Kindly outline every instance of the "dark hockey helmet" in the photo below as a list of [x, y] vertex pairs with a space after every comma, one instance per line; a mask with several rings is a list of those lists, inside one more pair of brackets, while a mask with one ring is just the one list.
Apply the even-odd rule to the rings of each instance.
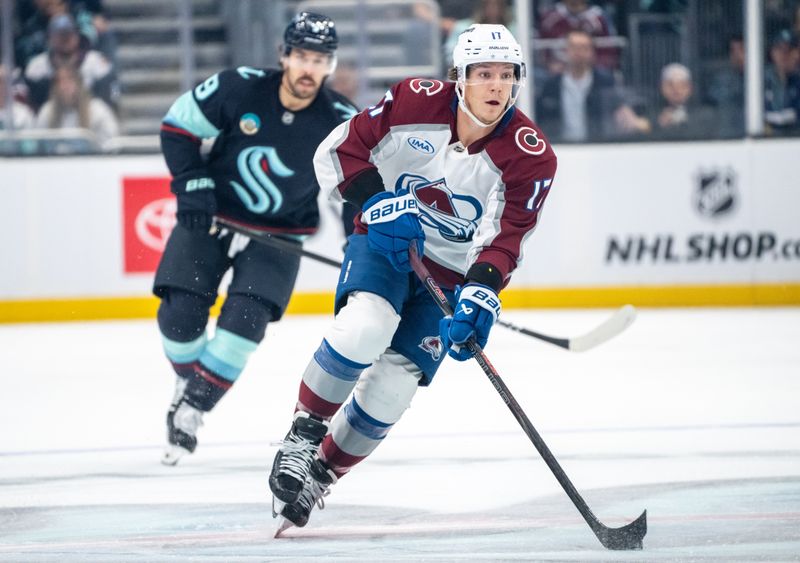
[[283, 47], [284, 55], [288, 55], [292, 48], [298, 48], [311, 50], [329, 54], [333, 54], [338, 46], [338, 38], [333, 20], [325, 15], [309, 12], [300, 12], [294, 17], [285, 30]]

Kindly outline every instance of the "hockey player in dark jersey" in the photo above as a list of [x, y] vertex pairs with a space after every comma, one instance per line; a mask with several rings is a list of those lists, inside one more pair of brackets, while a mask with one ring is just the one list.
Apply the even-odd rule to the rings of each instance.
[[[237, 379], [265, 333], [267, 324], [281, 319], [293, 290], [299, 266], [299, 255], [251, 243], [248, 238], [225, 231], [211, 233], [214, 215], [263, 231], [300, 239], [317, 231], [319, 219], [317, 200], [319, 189], [312, 163], [314, 151], [331, 130], [357, 112], [350, 101], [322, 84], [335, 68], [338, 41], [334, 21], [323, 15], [304, 12], [296, 15], [285, 30], [281, 56], [281, 70], [240, 67], [215, 74], [176, 100], [163, 120], [161, 132], [162, 151], [172, 176], [171, 189], [177, 199], [177, 224], [169, 239], [155, 277], [154, 292], [162, 300], [157, 314], [164, 350], [178, 377], [175, 392], [167, 417], [168, 443], [162, 462], [173, 466], [184, 454], [194, 452], [203, 414], [211, 410]], [[231, 268], [232, 277], [213, 337], [207, 337], [206, 326], [222, 277]], [[201, 156], [201, 140], [215, 138], [208, 157]]]
[[[315, 156], [315, 168], [322, 191], [357, 205], [362, 211], [348, 245], [336, 294], [334, 321], [304, 372], [292, 426], [275, 458], [269, 480], [275, 514], [284, 517], [281, 527], [306, 524], [314, 504], [320, 503], [333, 484], [379, 445], [410, 403], [418, 387], [430, 384], [445, 354], [463, 362], [472, 355], [464, 344], [473, 337], [483, 348], [500, 311], [500, 292], [521, 260], [525, 242], [533, 232], [556, 171], [556, 156], [539, 128], [513, 106], [526, 75], [520, 46], [503, 25], [475, 24], [460, 35], [453, 54], [452, 82], [415, 78], [406, 80], [389, 89], [382, 101], [336, 128], [321, 144]], [[413, 245], [454, 306], [454, 316], [445, 318], [409, 265], [409, 245]]]

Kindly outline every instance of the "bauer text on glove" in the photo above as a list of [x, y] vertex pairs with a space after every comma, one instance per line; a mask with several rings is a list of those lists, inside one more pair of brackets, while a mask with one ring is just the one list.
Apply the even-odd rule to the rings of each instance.
[[413, 196], [407, 192], [394, 194], [390, 192], [381, 192], [370, 197], [364, 204], [362, 208], [362, 219], [368, 226], [367, 234], [369, 247], [387, 258], [395, 269], [401, 272], [410, 272], [409, 247], [411, 243], [415, 243], [418, 255], [422, 257], [425, 236], [419, 221], [417, 203]]
[[452, 316], [444, 317], [440, 322], [440, 336], [444, 347], [450, 356], [460, 361], [465, 361], [473, 356], [472, 352], [466, 347], [466, 343], [472, 338], [482, 348], [486, 345], [491, 327], [496, 321], [500, 311], [500, 300], [494, 290], [485, 285], [474, 283], [469, 283], [457, 289], [456, 296], [457, 303]]
[[176, 193], [177, 203], [177, 210], [176, 215], [178, 223], [187, 229], [193, 231], [208, 232], [212, 225], [214, 215], [217, 209], [216, 198], [214, 191], [214, 181], [210, 178], [193, 178], [180, 183], [173, 179], [172, 190]]

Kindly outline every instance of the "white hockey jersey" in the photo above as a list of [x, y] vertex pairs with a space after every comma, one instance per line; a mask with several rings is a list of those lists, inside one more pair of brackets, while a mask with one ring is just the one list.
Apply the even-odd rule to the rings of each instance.
[[[504, 285], [522, 258], [524, 244], [536, 226], [544, 201], [551, 188], [557, 164], [555, 154], [540, 130], [520, 111], [513, 109], [507, 113], [491, 134], [465, 148], [458, 141], [456, 130], [457, 99], [454, 84], [428, 79], [408, 79], [394, 86], [378, 105], [368, 108], [333, 130], [317, 149], [314, 160], [316, 174], [321, 189], [339, 199], [357, 175], [376, 167], [388, 191], [409, 191], [417, 200], [425, 236], [424, 261], [439, 283], [447, 287], [462, 283], [464, 274], [475, 262], [488, 262], [500, 272]], [[357, 221], [356, 232], [366, 232], [366, 226]]]

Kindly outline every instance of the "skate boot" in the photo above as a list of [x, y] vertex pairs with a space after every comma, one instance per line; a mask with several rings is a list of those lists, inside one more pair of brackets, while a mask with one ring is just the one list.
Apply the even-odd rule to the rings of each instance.
[[178, 404], [183, 397], [188, 382], [188, 378], [180, 375], [176, 375], [176, 383], [174, 392], [172, 400], [170, 404], [170, 411], [174, 411], [177, 407]]
[[274, 459], [272, 470], [269, 479], [269, 486], [277, 500], [283, 503], [292, 503], [296, 501], [303, 490], [310, 466], [328, 429], [328, 423], [299, 410], [295, 415], [293, 425], [285, 438], [280, 444], [280, 448]]
[[184, 400], [179, 400], [177, 405], [169, 410], [167, 417], [167, 431], [168, 445], [161, 460], [164, 465], [175, 465], [182, 456], [195, 451], [197, 443], [196, 432], [202, 424], [202, 411], [190, 405]]
[[322, 460], [316, 459], [312, 463], [303, 489], [295, 502], [285, 504], [279, 514], [283, 519], [276, 534], [276, 538], [283, 531], [292, 526], [303, 527], [308, 523], [310, 513], [316, 504], [322, 510], [325, 506], [324, 499], [330, 492], [329, 487], [337, 482], [337, 478]]

